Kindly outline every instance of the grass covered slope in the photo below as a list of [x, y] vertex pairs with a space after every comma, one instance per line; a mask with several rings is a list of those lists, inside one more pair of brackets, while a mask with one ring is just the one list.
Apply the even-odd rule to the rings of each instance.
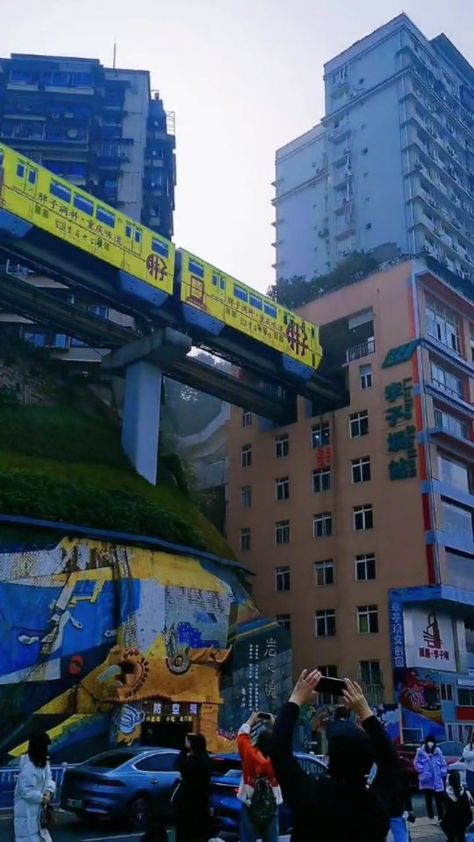
[[203, 550], [229, 558], [233, 554], [224, 538], [197, 508], [180, 477], [179, 464], [171, 456], [162, 460], [159, 485], [154, 488], [136, 474], [121, 449], [120, 432], [115, 425], [103, 419], [63, 406], [13, 406], [0, 404], [0, 513], [27, 516], [149, 536]]

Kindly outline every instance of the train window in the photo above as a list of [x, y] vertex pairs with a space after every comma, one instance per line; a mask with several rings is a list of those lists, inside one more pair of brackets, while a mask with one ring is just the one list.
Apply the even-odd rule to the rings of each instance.
[[220, 288], [221, 290], [225, 290], [225, 286], [226, 286], [224, 277], [223, 279], [222, 277], [220, 280]]
[[188, 264], [189, 271], [196, 276], [204, 280], [204, 268], [202, 265], [191, 259], [189, 259]]
[[25, 165], [22, 163], [18, 163], [16, 173], [18, 178], [24, 178], [25, 172]]
[[101, 222], [113, 228], [115, 227], [115, 216], [110, 212], [101, 206], [97, 206], [96, 213], [96, 218]]
[[52, 180], [50, 186], [50, 193], [65, 202], [69, 203], [71, 200], [71, 191], [60, 183], [56, 181]]
[[30, 168], [28, 172], [28, 181], [31, 185], [35, 185], [37, 180], [37, 171], [33, 169]]
[[289, 324], [288, 323], [288, 313], [285, 312], [284, 315], [283, 320], [285, 325]]
[[168, 258], [169, 254], [169, 250], [167, 244], [156, 239], [152, 239], [152, 250], [156, 253], [165, 258]]
[[4, 164], [3, 163], [4, 155], [4, 153], [2, 149], [0, 149], [0, 165]]
[[94, 206], [92, 202], [80, 195], [76, 194], [75, 193], [73, 201], [74, 207], [83, 212], [91, 216], [93, 215]]
[[216, 275], [214, 273], [212, 276], [212, 282], [213, 286], [217, 287], [218, 285], [218, 279]]
[[142, 243], [141, 242], [141, 238], [142, 234], [141, 230], [137, 229], [135, 229], [135, 242], [138, 244]]
[[248, 298], [248, 295], [246, 290], [236, 284], [234, 284], [234, 294], [236, 298], [242, 301], [247, 302]]
[[132, 226], [128, 224], [127, 223], [125, 230], [126, 237], [131, 238], [132, 234]]
[[255, 295], [249, 294], [249, 301], [250, 305], [257, 309], [262, 310], [263, 303], [261, 299], [254, 296]]
[[276, 308], [271, 305], [265, 302], [264, 306], [264, 310], [265, 314], [273, 318], [276, 318], [277, 314], [277, 312]]
[[314, 339], [315, 336], [315, 329], [313, 325], [311, 329], [311, 334]]

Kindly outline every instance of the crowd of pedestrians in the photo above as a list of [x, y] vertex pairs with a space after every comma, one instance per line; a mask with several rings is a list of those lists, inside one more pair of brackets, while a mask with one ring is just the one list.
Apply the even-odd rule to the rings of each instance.
[[[344, 704], [337, 708], [334, 721], [328, 726], [328, 774], [316, 779], [302, 769], [293, 751], [294, 733], [303, 706], [317, 704], [317, 690], [321, 672], [304, 670], [300, 676], [289, 699], [275, 720], [271, 715], [254, 713], [240, 728], [237, 739], [238, 750], [242, 761], [242, 777], [237, 796], [241, 804], [240, 842], [278, 842], [278, 807], [284, 800], [293, 813], [292, 842], [386, 842], [391, 831], [393, 842], [409, 842], [409, 821], [414, 819], [407, 777], [391, 740], [370, 707], [358, 683], [345, 679], [343, 693]], [[438, 822], [449, 842], [465, 842], [467, 830], [473, 819], [474, 747], [472, 737], [461, 756], [466, 765], [466, 787], [462, 784], [459, 771], [450, 771], [434, 737], [429, 735], [417, 751], [414, 761], [420, 790], [424, 795], [428, 817], [434, 821], [434, 806]], [[210, 797], [212, 765], [203, 734], [189, 734], [177, 761], [180, 777], [171, 797], [176, 829], [176, 842], [207, 842], [214, 834]], [[50, 738], [45, 733], [36, 735], [29, 741], [28, 754], [21, 759], [14, 800], [14, 842], [52, 842], [51, 830], [54, 825], [52, 802], [55, 790], [48, 759]], [[166, 842], [166, 829], [159, 823], [154, 823], [143, 837], [143, 842]]]

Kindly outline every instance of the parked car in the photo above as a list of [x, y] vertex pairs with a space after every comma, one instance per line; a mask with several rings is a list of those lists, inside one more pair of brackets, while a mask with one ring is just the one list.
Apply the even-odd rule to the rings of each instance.
[[105, 817], [112, 819], [126, 819], [134, 830], [143, 830], [152, 815], [165, 819], [170, 817], [170, 794], [180, 774], [174, 769], [179, 751], [170, 749], [136, 747], [112, 750], [98, 755], [70, 769], [66, 769], [61, 791], [61, 808], [73, 812], [81, 819]]
[[[241, 776], [242, 766], [239, 754], [222, 754], [213, 756], [213, 776], [211, 784], [211, 805], [218, 835], [235, 838], [239, 836], [240, 813], [242, 805], [237, 796]], [[296, 753], [297, 759], [302, 769], [317, 778], [327, 775], [327, 764], [322, 758], [306, 753]], [[279, 808], [279, 816], [280, 834], [288, 833], [292, 826], [292, 815], [289, 807], [284, 802]]]
[[461, 742], [455, 741], [442, 741], [437, 744], [439, 748], [443, 754], [448, 764], [454, 763], [460, 760], [463, 752], [464, 746]]
[[400, 760], [406, 773], [410, 789], [414, 790], [418, 788], [418, 775], [413, 765], [417, 749], [419, 748], [419, 744], [411, 743], [404, 743], [397, 746], [397, 753]]

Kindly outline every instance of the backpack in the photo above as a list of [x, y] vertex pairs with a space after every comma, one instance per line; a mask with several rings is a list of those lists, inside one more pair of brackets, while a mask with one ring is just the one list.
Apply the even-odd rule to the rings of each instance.
[[267, 827], [276, 815], [277, 811], [277, 802], [271, 785], [267, 777], [260, 777], [256, 780], [254, 789], [248, 807], [248, 811], [252, 822], [257, 829], [263, 829]]

